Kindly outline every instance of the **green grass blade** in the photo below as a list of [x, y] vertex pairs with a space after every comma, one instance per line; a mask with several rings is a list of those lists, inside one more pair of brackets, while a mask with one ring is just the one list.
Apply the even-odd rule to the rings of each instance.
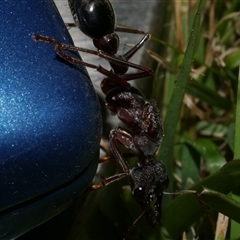
[[[238, 84], [237, 101], [236, 110], [235, 127], [235, 131], [234, 148], [234, 159], [240, 158], [240, 147], [239, 149], [240, 143], [240, 65], [239, 68]], [[240, 229], [239, 224], [234, 221], [231, 221], [231, 225], [230, 230], [231, 238], [235, 239], [239, 239], [240, 237]], [[235, 200], [239, 200], [240, 199], [238, 195], [232, 194], [232, 198]]]
[[235, 127], [235, 133], [234, 150], [234, 159], [239, 159], [240, 157], [240, 147], [239, 149], [240, 143], [240, 64], [239, 66], [239, 70], [238, 85], [237, 102], [236, 108], [236, 112]]
[[[194, 54], [195, 47], [197, 42], [197, 38], [200, 24], [200, 20], [202, 9], [202, 1], [200, 1], [197, 12], [195, 16], [189, 41], [183, 61], [176, 84], [175, 88], [172, 95], [168, 108], [164, 122], [164, 128], [165, 136], [162, 142], [160, 152], [158, 157], [163, 160], [166, 166], [168, 172], [172, 172], [173, 165], [172, 161], [175, 137], [175, 134], [177, 126], [183, 100], [189, 77], [189, 73], [191, 69], [192, 61]], [[170, 188], [171, 190], [171, 185]]]

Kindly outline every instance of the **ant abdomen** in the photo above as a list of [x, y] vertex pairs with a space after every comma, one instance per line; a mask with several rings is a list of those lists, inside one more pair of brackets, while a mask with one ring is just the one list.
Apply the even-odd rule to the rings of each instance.
[[110, 2], [105, 0], [90, 0], [86, 1], [82, 0], [69, 0], [69, 6], [73, 16], [75, 22], [82, 32], [88, 36], [93, 39], [97, 39], [101, 38], [106, 35], [114, 32], [115, 22], [115, 16], [114, 11]]

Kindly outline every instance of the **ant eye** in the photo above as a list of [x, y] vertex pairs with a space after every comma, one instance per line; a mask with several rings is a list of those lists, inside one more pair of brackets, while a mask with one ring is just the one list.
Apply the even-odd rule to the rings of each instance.
[[145, 192], [143, 187], [141, 186], [137, 188], [133, 191], [133, 193], [134, 197], [138, 199], [140, 201], [144, 199], [145, 197]]

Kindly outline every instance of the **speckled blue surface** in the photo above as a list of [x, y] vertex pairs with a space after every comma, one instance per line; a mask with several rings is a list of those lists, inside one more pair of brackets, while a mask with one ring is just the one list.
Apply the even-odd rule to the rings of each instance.
[[[1, 34], [0, 41], [1, 56], [0, 67], [0, 211], [0, 237], [8, 238], [19, 235], [55, 215], [67, 207], [75, 197], [80, 196], [93, 177], [98, 163], [98, 155], [101, 130], [101, 121], [99, 105], [96, 95], [88, 76], [84, 69], [77, 69], [67, 64], [57, 57], [52, 45], [33, 41], [32, 34], [37, 33], [55, 38], [61, 42], [72, 43], [71, 39], [57, 10], [52, 0], [37, 0], [33, 1], [25, 0], [2, 0], [0, 6], [0, 30]], [[24, 217], [29, 216], [27, 221]]]

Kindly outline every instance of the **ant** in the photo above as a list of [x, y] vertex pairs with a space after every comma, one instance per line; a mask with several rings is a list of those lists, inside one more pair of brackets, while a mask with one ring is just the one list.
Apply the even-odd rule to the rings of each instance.
[[[106, 104], [107, 108], [121, 120], [129, 129], [118, 127], [110, 131], [109, 140], [113, 155], [122, 167], [123, 172], [104, 179], [101, 183], [92, 186], [92, 189], [99, 189], [123, 178], [129, 176], [131, 191], [134, 198], [140, 205], [143, 210], [142, 214], [136, 219], [128, 229], [128, 233], [133, 229], [141, 217], [145, 215], [148, 223], [154, 227], [159, 221], [161, 216], [161, 206], [163, 191], [168, 187], [169, 181], [164, 164], [160, 161], [156, 160], [154, 156], [161, 142], [163, 135], [163, 128], [158, 109], [154, 101], [147, 101], [144, 97], [137, 89], [130, 85], [128, 81], [153, 75], [153, 71], [143, 66], [132, 63], [128, 61], [149, 38], [150, 34], [137, 30], [125, 28], [115, 27], [115, 18], [112, 6], [108, 0], [69, 0], [69, 4], [77, 26], [87, 35], [93, 39], [93, 43], [98, 50], [96, 51], [61, 43], [52, 38], [35, 34], [33, 36], [34, 41], [40, 41], [54, 45], [58, 55], [65, 60], [74, 65], [79, 65], [89, 67], [95, 69], [107, 77], [101, 83], [101, 88], [105, 96]], [[117, 55], [119, 44], [119, 38], [114, 31], [118, 31], [130, 33], [144, 34], [144, 37], [133, 47], [129, 51], [122, 55]], [[84, 52], [95, 55], [107, 60], [110, 63], [112, 70], [108, 70], [102, 67], [76, 59], [67, 54], [66, 51], [80, 52]], [[131, 151], [133, 155], [137, 157], [139, 161], [137, 167], [130, 168], [128, 163], [119, 147], [121, 145]], [[155, 200], [155, 205], [154, 218], [150, 212], [150, 205]], [[138, 73], [128, 74], [127, 73], [129, 67], [140, 70]]]

